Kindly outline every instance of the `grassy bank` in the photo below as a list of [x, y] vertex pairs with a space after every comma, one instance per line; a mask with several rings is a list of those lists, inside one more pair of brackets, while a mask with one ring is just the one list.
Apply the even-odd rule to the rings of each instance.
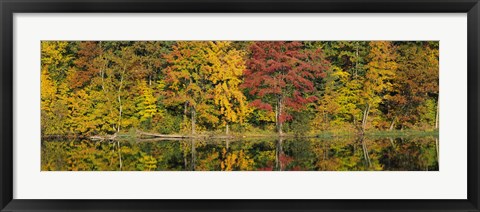
[[[273, 131], [259, 130], [244, 132], [231, 132], [227, 135], [222, 131], [218, 131], [198, 132], [197, 134], [193, 135], [187, 133], [167, 134], [158, 134], [139, 131], [132, 129], [127, 132], [122, 132], [112, 135], [81, 136], [79, 135], [74, 136], [66, 135], [42, 136], [43, 139], [51, 140], [72, 139], [72, 138], [79, 139], [104, 140], [125, 139], [150, 139], [161, 138], [166, 140], [171, 139], [244, 139], [267, 138], [277, 138], [281, 137], [286, 138], [322, 138], [326, 139], [333, 138], [355, 138], [361, 136], [358, 132], [346, 131], [331, 131], [295, 133], [287, 132], [281, 135]], [[363, 136], [373, 138], [378, 137], [409, 137], [413, 136], [418, 137], [439, 137], [439, 131], [435, 130], [424, 131], [418, 130], [398, 130], [386, 131], [372, 130], [364, 132]]]
[[[282, 137], [286, 138], [293, 137], [301, 137], [305, 138], [309, 137], [324, 138], [354, 137], [358, 137], [362, 135], [357, 132], [347, 131], [324, 131], [315, 133], [313, 132], [309, 132], [297, 133], [287, 132], [281, 135], [273, 131], [255, 130], [257, 131], [241, 132], [231, 132], [227, 135], [222, 131], [204, 132], [200, 132], [196, 135], [186, 134], [181, 134], [188, 138], [196, 137], [199, 138], [275, 138]], [[436, 130], [425, 131], [417, 130], [401, 130], [383, 131], [374, 130], [370, 131], [366, 131], [363, 136], [370, 137], [406, 137], [415, 136], [419, 137], [438, 136], [440, 131]], [[134, 134], [129, 133], [129, 136], [133, 136]]]
[[413, 136], [425, 137], [430, 136], [439, 136], [439, 131], [437, 130], [426, 131], [412, 130], [394, 130], [390, 131], [374, 131], [366, 132], [365, 136], [374, 137], [394, 137]]

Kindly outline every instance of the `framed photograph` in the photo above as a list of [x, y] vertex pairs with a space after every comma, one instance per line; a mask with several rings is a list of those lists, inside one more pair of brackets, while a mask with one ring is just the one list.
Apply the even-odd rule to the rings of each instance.
[[479, 77], [479, 6], [477, 0], [387, 1], [340, 0], [335, 2], [319, 0], [306, 1], [274, 0], [247, 1], [185, 0], [179, 1], [157, 0], [137, 2], [129, 0], [95, 1], [17, 1], [1, 0], [1, 119], [0, 211], [143, 211], [351, 211], [388, 210], [417, 211], [479, 211], [478, 103]]

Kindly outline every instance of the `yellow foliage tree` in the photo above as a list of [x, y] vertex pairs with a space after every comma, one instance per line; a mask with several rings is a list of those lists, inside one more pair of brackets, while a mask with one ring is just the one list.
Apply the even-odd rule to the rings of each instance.
[[[362, 121], [362, 131], [365, 131], [368, 116], [370, 112], [378, 112], [377, 110], [378, 106], [385, 98], [385, 97], [392, 88], [392, 81], [395, 75], [396, 69], [397, 69], [396, 56], [392, 43], [388, 41], [377, 41], [369, 43], [370, 47], [370, 52], [367, 57], [371, 60], [367, 65], [367, 71], [365, 76], [365, 80], [363, 84], [363, 96], [365, 104], [365, 108], [363, 112]], [[370, 110], [374, 108], [374, 111]]]
[[244, 70], [246, 69], [243, 58], [246, 52], [235, 49], [231, 46], [232, 42], [226, 41], [218, 41], [216, 42], [209, 42], [209, 48], [207, 48], [206, 53], [207, 59], [210, 65], [204, 67], [205, 71], [209, 74], [209, 79], [213, 85], [213, 89], [209, 90], [212, 92], [214, 103], [217, 106], [221, 116], [222, 123], [220, 123], [226, 127], [226, 133], [229, 134], [229, 123], [242, 123], [249, 112], [247, 105], [246, 98], [239, 87], [242, 82], [241, 78]]
[[220, 167], [222, 171], [232, 171], [236, 170], [249, 171], [253, 170], [254, 162], [254, 160], [249, 157], [244, 151], [244, 150], [229, 152], [224, 148], [222, 150], [222, 156], [223, 160], [221, 162], [221, 167]]
[[150, 119], [155, 115], [160, 115], [162, 114], [158, 114], [157, 106], [156, 105], [157, 101], [153, 94], [153, 89], [148, 86], [146, 81], [140, 79], [137, 83], [139, 87], [140, 95], [138, 98], [137, 103], [137, 108], [139, 119], [142, 122], [146, 121]]
[[185, 105], [184, 114], [190, 107], [191, 127], [192, 133], [195, 133], [197, 119], [203, 123], [215, 126], [222, 120], [222, 124], [226, 126], [230, 123], [239, 122], [243, 121], [248, 112], [246, 98], [238, 87], [242, 82], [240, 78], [245, 68], [243, 59], [244, 53], [232, 47], [230, 42], [193, 42], [179, 42], [173, 47], [173, 51], [167, 56], [167, 61], [171, 64], [164, 70], [166, 77], [165, 81], [166, 85], [165, 98], [164, 103], [168, 106], [174, 106]]

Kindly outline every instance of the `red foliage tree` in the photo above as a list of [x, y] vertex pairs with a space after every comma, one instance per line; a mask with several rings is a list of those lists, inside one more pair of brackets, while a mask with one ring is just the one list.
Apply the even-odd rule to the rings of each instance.
[[247, 89], [251, 95], [258, 98], [251, 102], [252, 106], [257, 108], [271, 111], [275, 110], [276, 117], [275, 118], [278, 132], [283, 135], [282, 124], [293, 117], [287, 112], [292, 109], [297, 111], [305, 108], [306, 104], [316, 101], [317, 99], [314, 94], [315, 88], [313, 81], [324, 76], [329, 63], [325, 58], [321, 49], [306, 49], [301, 42], [273, 41], [263, 41], [261, 42], [255, 42], [250, 46], [251, 56], [246, 62], [247, 68], [244, 73], [244, 81], [243, 88]]
[[98, 57], [104, 52], [98, 42], [89, 41], [87, 42], [79, 42], [78, 58], [74, 62], [77, 69], [74, 73], [69, 79], [69, 83], [70, 87], [74, 89], [82, 87], [89, 82], [95, 75], [100, 73], [99, 64], [94, 60]]

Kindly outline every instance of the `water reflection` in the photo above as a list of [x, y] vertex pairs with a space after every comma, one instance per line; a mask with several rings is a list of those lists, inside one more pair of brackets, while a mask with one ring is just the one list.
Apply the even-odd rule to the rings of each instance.
[[87, 171], [101, 170], [144, 171], [287, 171], [367, 171], [380, 170], [403, 171], [434, 171], [439, 170], [438, 158], [439, 150], [438, 137], [387, 137], [379, 138], [358, 137], [354, 138], [277, 138], [273, 139], [265, 138], [250, 139], [200, 140], [127, 140], [111, 142], [73, 141], [42, 141], [42, 170], [64, 170]]

